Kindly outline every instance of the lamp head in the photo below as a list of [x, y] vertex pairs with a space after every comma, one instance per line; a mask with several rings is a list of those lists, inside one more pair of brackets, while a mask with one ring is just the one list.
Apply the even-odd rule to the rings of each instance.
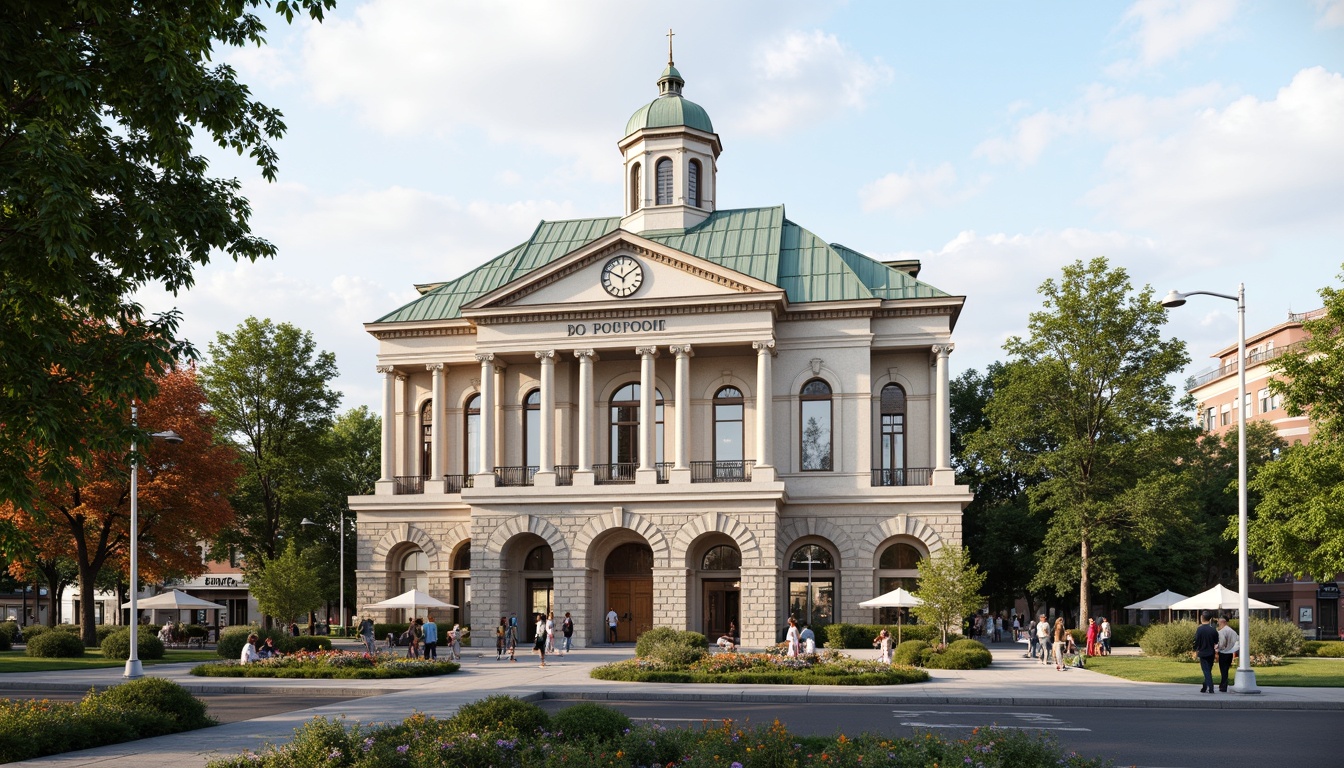
[[306, 517], [302, 519], [300, 524], [303, 526], [313, 526], [318, 524]]
[[1176, 308], [1184, 305], [1187, 300], [1186, 295], [1174, 290], [1172, 290], [1164, 297], [1159, 302], [1160, 305], [1166, 308]]

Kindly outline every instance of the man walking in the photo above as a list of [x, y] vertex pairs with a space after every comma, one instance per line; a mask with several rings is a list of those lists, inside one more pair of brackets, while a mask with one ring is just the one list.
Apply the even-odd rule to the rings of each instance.
[[1049, 655], [1048, 648], [1050, 629], [1049, 624], [1046, 619], [1046, 615], [1043, 612], [1039, 617], [1035, 630], [1036, 641], [1040, 655], [1040, 663], [1043, 665], [1049, 665]]
[[1227, 692], [1228, 674], [1232, 660], [1239, 650], [1239, 638], [1237, 633], [1229, 627], [1226, 617], [1221, 616], [1217, 619], [1218, 627], [1217, 659], [1221, 677], [1219, 692]]
[[606, 618], [609, 629], [610, 640], [610, 644], [614, 645], [617, 641], [617, 630], [619, 617], [613, 608], [607, 613]]
[[437, 626], [434, 621], [432, 615], [427, 615], [423, 629], [424, 633], [424, 657], [426, 660], [433, 659], [437, 660], [437, 645], [438, 641]]
[[1201, 693], [1214, 693], [1214, 685], [1212, 675], [1212, 669], [1216, 654], [1219, 640], [1218, 633], [1211, 624], [1211, 615], [1209, 611], [1203, 611], [1200, 615], [1201, 622], [1195, 633], [1194, 642], [1194, 650], [1200, 664], [1203, 675], [1204, 682], [1201, 688]]

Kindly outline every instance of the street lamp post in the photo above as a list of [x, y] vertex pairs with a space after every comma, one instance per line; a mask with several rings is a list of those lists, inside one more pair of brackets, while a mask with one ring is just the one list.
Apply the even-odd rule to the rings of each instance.
[[[345, 531], [344, 522], [344, 508], [340, 512], [338, 532], [339, 546], [339, 602], [338, 609], [342, 634], [344, 636], [345, 619], [344, 612], [344, 538]], [[301, 522], [301, 525], [313, 526], [319, 524], [305, 517]], [[328, 631], [332, 631], [329, 626]]]
[[[138, 653], [138, 463], [137, 444], [134, 439], [131, 444], [131, 457], [132, 471], [130, 485], [130, 615], [129, 656], [122, 676], [129, 679], [137, 679], [143, 676], [143, 669]], [[172, 444], [180, 444], [184, 439], [174, 431], [169, 430], [150, 434], [150, 438]], [[138, 426], [138, 408], [134, 403], [131, 407], [131, 423], [133, 428]]]
[[1261, 692], [1256, 685], [1255, 674], [1250, 665], [1249, 626], [1249, 563], [1247, 543], [1248, 537], [1247, 458], [1245, 413], [1247, 393], [1246, 376], [1245, 283], [1240, 283], [1236, 296], [1204, 291], [1181, 293], [1173, 290], [1159, 302], [1163, 307], [1172, 308], [1184, 305], [1188, 296], [1207, 295], [1237, 302], [1238, 312], [1238, 510], [1238, 584], [1240, 604], [1239, 643], [1239, 662], [1233, 688], [1234, 692], [1245, 694], [1257, 694]]

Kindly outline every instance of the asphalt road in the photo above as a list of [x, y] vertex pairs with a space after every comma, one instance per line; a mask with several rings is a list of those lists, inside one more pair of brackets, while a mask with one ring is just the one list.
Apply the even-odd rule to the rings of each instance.
[[[656, 721], [667, 727], [692, 726], [706, 720], [717, 721], [727, 718], [751, 724], [767, 725], [777, 718], [794, 733], [814, 735], [877, 733], [887, 736], [908, 736], [923, 730], [955, 739], [976, 727], [992, 725], [1050, 733], [1064, 747], [1085, 756], [1109, 758], [1119, 765], [1135, 765], [1144, 768], [1262, 768], [1291, 765], [1323, 767], [1344, 765], [1344, 747], [1339, 735], [1339, 711], [1265, 710], [1209, 710], [1173, 708], [1029, 707], [924, 706], [827, 704], [807, 705], [695, 702], [603, 702], [636, 719]], [[548, 699], [541, 706], [553, 712], [578, 702]]]
[[[241, 693], [194, 693], [196, 697], [206, 702], [209, 714], [224, 724], [347, 701], [356, 697], [344, 696], [325, 696], [306, 693], [299, 695], [268, 693], [259, 694]], [[55, 701], [77, 701], [84, 698], [85, 692], [75, 691], [53, 691], [41, 689], [7, 689], [0, 692], [0, 698], [15, 699], [47, 699]]]

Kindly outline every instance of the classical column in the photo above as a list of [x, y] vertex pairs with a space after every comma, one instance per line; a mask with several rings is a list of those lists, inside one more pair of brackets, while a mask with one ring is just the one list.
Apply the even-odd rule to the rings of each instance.
[[395, 398], [396, 373], [393, 366], [379, 366], [375, 369], [384, 376], [384, 386], [382, 410], [382, 429], [380, 473], [379, 488], [390, 494], [394, 485], [395, 467]]
[[493, 487], [493, 478], [495, 466], [495, 452], [494, 448], [495, 430], [495, 382], [494, 365], [495, 355], [491, 353], [476, 353], [475, 358], [481, 363], [480, 386], [480, 425], [478, 471], [476, 486], [481, 487], [481, 479], [488, 478], [486, 487]]
[[656, 438], [655, 359], [658, 354], [657, 346], [638, 347], [637, 352], [641, 357], [639, 446], [639, 463], [636, 479], [637, 483], [657, 483], [657, 473], [654, 465], [656, 461], [655, 438]]
[[950, 464], [951, 443], [950, 438], [950, 392], [948, 358], [953, 349], [953, 344], [933, 345], [932, 350], [935, 355], [936, 379], [935, 406], [935, 465], [932, 481], [933, 485], [955, 485], [955, 473]]
[[675, 407], [676, 411], [674, 467], [670, 478], [671, 482], [690, 482], [689, 455], [691, 402], [689, 376], [689, 360], [694, 354], [691, 344], [671, 345], [668, 350], [675, 356]]
[[412, 393], [409, 375], [397, 375], [396, 379], [400, 385], [402, 410], [398, 417], [398, 423], [402, 425], [401, 445], [398, 454], [402, 459], [399, 474], [404, 476], [419, 475], [420, 471], [419, 462], [419, 448], [418, 443], [420, 439], [416, 429], [407, 426], [412, 406]]
[[445, 437], [446, 433], [446, 413], [445, 404], [446, 398], [445, 367], [443, 363], [426, 364], [426, 369], [432, 373], [431, 403], [431, 460], [428, 475], [424, 480], [425, 493], [442, 493], [445, 473], [446, 447]]
[[592, 467], [593, 459], [592, 441], [593, 429], [593, 363], [597, 356], [593, 349], [574, 350], [579, 366], [578, 404], [577, 433], [577, 467], [575, 475], [575, 485], [593, 485]]
[[773, 386], [772, 371], [772, 358], [774, 353], [775, 341], [771, 339], [753, 342], [752, 346], [757, 352], [756, 446], [757, 456], [753, 471], [753, 480], [774, 481], [772, 455], [773, 440], [772, 419]]
[[537, 475], [534, 479], [534, 485], [555, 485], [554, 453], [555, 437], [555, 372], [556, 352], [552, 350], [535, 351], [535, 356], [540, 362], [540, 396], [539, 463]]

